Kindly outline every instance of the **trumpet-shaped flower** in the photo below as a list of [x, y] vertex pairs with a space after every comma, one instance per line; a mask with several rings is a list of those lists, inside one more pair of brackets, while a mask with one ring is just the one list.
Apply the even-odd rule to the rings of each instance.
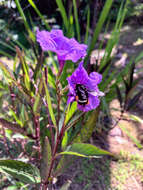
[[78, 109], [85, 112], [88, 111], [92, 110], [99, 106], [100, 100], [99, 101], [99, 96], [103, 96], [104, 94], [103, 92], [99, 91], [98, 86], [102, 79], [102, 75], [96, 72], [92, 72], [89, 76], [83, 66], [83, 62], [81, 62], [78, 67], [71, 76], [67, 78], [69, 87], [68, 102], [67, 102], [68, 104], [74, 101], [77, 101], [78, 105]]
[[83, 44], [80, 44], [73, 38], [70, 39], [64, 36], [62, 30], [61, 30], [54, 29], [50, 31], [52, 32], [44, 31], [46, 30], [41, 31], [37, 30], [36, 36], [37, 40], [40, 44], [41, 47], [43, 51], [51, 51], [56, 53], [57, 54], [60, 66], [63, 66], [66, 60], [73, 60], [71, 61], [76, 62], [81, 58], [82, 58], [86, 56], [86, 53], [87, 45]]

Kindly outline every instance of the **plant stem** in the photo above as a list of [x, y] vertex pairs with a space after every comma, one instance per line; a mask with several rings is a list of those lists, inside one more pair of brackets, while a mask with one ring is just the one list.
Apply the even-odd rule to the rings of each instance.
[[35, 130], [36, 134], [36, 143], [38, 150], [38, 161], [42, 160], [41, 159], [41, 155], [40, 146], [40, 128], [39, 115], [34, 115], [34, 122], [35, 128], [36, 132]]
[[[51, 144], [51, 148], [53, 149], [55, 141], [54, 143], [54, 140], [53, 129], [51, 120], [48, 107], [47, 103], [44, 101], [44, 98], [43, 101], [45, 105], [47, 111], [48, 121], [48, 122], [50, 126], [51, 139], [52, 143]], [[45, 78], [45, 82], [47, 86], [48, 84], [48, 71], [46, 66], [44, 70]]]
[[65, 125], [64, 122], [61, 130], [61, 131], [59, 135], [57, 135], [56, 143], [54, 148], [51, 162], [49, 170], [49, 173], [47, 178], [44, 183], [44, 189], [42, 190], [46, 190], [47, 187], [49, 183], [49, 179], [51, 178], [51, 175], [54, 164], [55, 158], [56, 160], [56, 155], [59, 143], [61, 140], [64, 134], [65, 129]]
[[59, 78], [57, 78], [56, 82], [56, 86], [57, 100], [57, 107], [58, 115], [57, 122], [57, 126], [58, 126], [60, 118], [60, 110], [61, 96], [59, 86], [60, 80], [59, 82]]

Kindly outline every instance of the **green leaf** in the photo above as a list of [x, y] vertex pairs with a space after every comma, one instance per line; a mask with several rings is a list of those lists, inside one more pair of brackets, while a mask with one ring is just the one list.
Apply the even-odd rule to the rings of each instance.
[[4, 62], [0, 61], [0, 68], [3, 72], [5, 75], [5, 76], [9, 78], [13, 81], [15, 80], [13, 75], [12, 72]]
[[49, 171], [50, 163], [51, 165], [52, 155], [51, 147], [48, 137], [45, 137], [45, 139], [43, 145], [42, 156], [41, 165], [40, 169], [41, 177], [43, 180], [47, 179]]
[[129, 133], [131, 132], [128, 132], [128, 130], [120, 124], [119, 127], [120, 125], [120, 127], [124, 132], [132, 141], [139, 149], [142, 149], [143, 147], [139, 141], [134, 137]]
[[60, 118], [58, 126], [60, 127], [58, 127], [59, 131], [60, 132], [64, 124], [65, 120], [65, 114], [63, 112]]
[[80, 118], [86, 113], [82, 112], [79, 114], [74, 116], [67, 125], [66, 128], [67, 130], [77, 123]]
[[105, 4], [100, 17], [98, 22], [96, 26], [96, 28], [94, 32], [91, 44], [89, 48], [87, 58], [86, 56], [85, 62], [86, 62], [92, 50], [94, 49], [95, 45], [96, 42], [100, 33], [104, 23], [108, 15], [110, 9], [113, 2], [113, 0], [107, 0], [105, 3]]
[[65, 8], [64, 7], [62, 0], [56, 0], [56, 2], [60, 11], [64, 24], [67, 31], [68, 31], [68, 27], [69, 25], [68, 19]]
[[33, 107], [33, 109], [34, 113], [38, 113], [41, 107], [41, 98], [43, 87], [43, 82], [41, 78], [38, 86], [38, 92], [35, 96], [35, 101]]
[[61, 190], [68, 190], [72, 182], [73, 181], [68, 180], [60, 189]]
[[[105, 53], [100, 65], [99, 71], [101, 71], [108, 63], [111, 58], [112, 51], [114, 51], [114, 48], [117, 43], [118, 43], [120, 34], [120, 30], [121, 28], [125, 17], [127, 5], [128, 5], [128, 0], [127, 0], [125, 6], [123, 6], [124, 2], [123, 4], [123, 0], [120, 6], [120, 9], [119, 9], [117, 18], [113, 31], [109, 40], [108, 41], [105, 51], [107, 53]], [[107, 73], [105, 76], [105, 71], [104, 73], [104, 78], [107, 78], [107, 75], [106, 77]]]
[[21, 6], [19, 0], [15, 0], [15, 3], [20, 14], [24, 22], [25, 27], [27, 30], [31, 39], [34, 41], [35, 41], [35, 37], [30, 28], [25, 16]]
[[69, 104], [66, 114], [65, 121], [65, 125], [66, 125], [73, 115], [77, 109], [77, 102], [75, 102], [77, 101], [73, 102], [71, 106]]
[[22, 51], [18, 48], [20, 47], [16, 47], [16, 51], [18, 56], [20, 60], [20, 62], [22, 65], [23, 74], [23, 78], [25, 85], [28, 91], [29, 89], [30, 91], [30, 83], [29, 70], [28, 66], [25, 60], [25, 58]]
[[62, 150], [65, 150], [68, 142], [68, 135], [67, 130], [64, 134], [64, 136], [62, 140]]
[[76, 143], [72, 144], [73, 145], [67, 147], [66, 151], [60, 153], [58, 153], [63, 155], [65, 154], [78, 156], [85, 157], [93, 158], [98, 156], [107, 155], [113, 156], [110, 152], [103, 150], [95, 146], [90, 144], [80, 143]]
[[0, 54], [5, 56], [9, 58], [9, 59], [13, 59], [13, 56], [9, 53], [6, 52], [2, 50], [0, 50]]
[[79, 134], [78, 134], [76, 138], [74, 138], [74, 141], [75, 143], [80, 142], [87, 142], [88, 140], [91, 136], [96, 125], [96, 123], [98, 116], [100, 108], [99, 107], [91, 113], [88, 117], [88, 119], [84, 125], [83, 127], [82, 125], [82, 127]]
[[136, 57], [135, 62], [135, 63], [139, 62], [143, 57], [143, 52], [142, 52]]
[[40, 12], [33, 1], [32, 0], [28, 0], [28, 1], [32, 7], [33, 7], [35, 11], [44, 23], [46, 27], [46, 29], [50, 30], [50, 27], [46, 21], [44, 17]]
[[143, 119], [142, 119], [139, 117], [135, 115], [130, 115], [130, 117], [132, 120], [140, 123], [143, 124]]
[[77, 37], [77, 38], [80, 43], [80, 29], [78, 16], [78, 12], [76, 2], [76, 0], [73, 0], [73, 2], [74, 14], [76, 27]]
[[35, 100], [33, 108], [34, 113], [36, 113], [37, 112], [39, 108], [39, 104], [41, 99], [39, 95], [40, 94], [38, 94]]
[[90, 26], [90, 7], [88, 5], [87, 18], [86, 31], [84, 43], [87, 44], [88, 44], [88, 38]]
[[55, 127], [56, 125], [56, 121], [53, 110], [52, 106], [51, 99], [47, 85], [46, 84], [44, 79], [43, 81], [46, 94], [46, 98], [48, 106], [50, 117], [51, 115], [51, 119], [54, 125]]
[[39, 183], [40, 181], [40, 176], [38, 168], [37, 168], [34, 166], [30, 164], [25, 163], [21, 161], [13, 160], [0, 160], [0, 172], [11, 175], [12, 176], [17, 179], [18, 179], [22, 182], [26, 183], [31, 184]]
[[14, 111], [10, 108], [9, 107], [9, 112], [15, 120], [17, 123], [18, 124], [21, 126], [23, 126], [23, 123], [22, 122], [18, 117]]

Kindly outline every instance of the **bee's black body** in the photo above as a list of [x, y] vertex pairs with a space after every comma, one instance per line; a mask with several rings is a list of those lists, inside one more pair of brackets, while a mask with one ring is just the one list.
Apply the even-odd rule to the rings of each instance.
[[88, 94], [87, 90], [85, 86], [81, 84], [76, 84], [75, 90], [76, 94], [76, 99], [78, 103], [78, 104], [83, 105], [89, 104], [88, 103]]

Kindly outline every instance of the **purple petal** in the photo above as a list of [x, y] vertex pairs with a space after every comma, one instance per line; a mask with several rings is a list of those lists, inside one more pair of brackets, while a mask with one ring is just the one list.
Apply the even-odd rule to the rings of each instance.
[[86, 71], [83, 66], [83, 62], [81, 62], [78, 67], [70, 77], [68, 77], [70, 81], [74, 84], [85, 84], [88, 79], [88, 75]]
[[72, 94], [68, 94], [68, 98], [67, 103], [68, 104], [74, 101], [75, 99], [75, 98]]
[[73, 49], [67, 53], [65, 57], [66, 60], [73, 60], [71, 61], [76, 62], [81, 58], [82, 58], [86, 56], [86, 51], [84, 50], [77, 49]]
[[88, 90], [91, 91], [99, 91], [97, 84], [99, 84], [100, 83], [102, 79], [102, 75], [96, 72], [91, 72], [93, 73], [90, 73], [89, 77], [85, 85]]
[[66, 61], [67, 60], [73, 60], [71, 61], [76, 62], [81, 58], [82, 58], [86, 56], [86, 52], [87, 46], [88, 45], [80, 44], [73, 38], [70, 39], [64, 36], [62, 30], [51, 30], [51, 32], [45, 31], [44, 30], [42, 31], [37, 30], [36, 36], [37, 40], [40, 44], [40, 45], [44, 52], [49, 50], [54, 52], [57, 53], [59, 59], [62, 60]]
[[96, 72], [91, 72], [93, 73], [90, 73], [89, 77], [90, 79], [95, 81], [97, 85], [98, 84], [102, 81], [102, 75]]
[[50, 33], [51, 32], [45, 31], [41, 31], [37, 30], [36, 36], [37, 40], [40, 44], [40, 45], [44, 52], [45, 51], [49, 51], [48, 50], [56, 52], [55, 51], [57, 46], [53, 39], [51, 38]]
[[54, 37], [52, 38], [59, 36], [64, 36], [63, 33], [63, 31], [59, 29], [52, 29], [50, 33], [51, 33], [51, 37]]
[[75, 94], [75, 86], [76, 84], [73, 80], [72, 76], [71, 76], [67, 78], [68, 82], [69, 86], [68, 84], [69, 88], [69, 91], [73, 94]]
[[89, 99], [89, 104], [85, 105], [79, 105], [78, 103], [78, 109], [85, 112], [95, 109], [99, 106], [100, 101], [98, 97], [93, 96], [89, 94], [89, 98], [88, 101]]
[[87, 45], [81, 44], [80, 44], [73, 38], [71, 39], [69, 39], [68, 53], [65, 58], [67, 59], [65, 60], [73, 60], [71, 61], [76, 62], [81, 58], [82, 58], [86, 56]]

